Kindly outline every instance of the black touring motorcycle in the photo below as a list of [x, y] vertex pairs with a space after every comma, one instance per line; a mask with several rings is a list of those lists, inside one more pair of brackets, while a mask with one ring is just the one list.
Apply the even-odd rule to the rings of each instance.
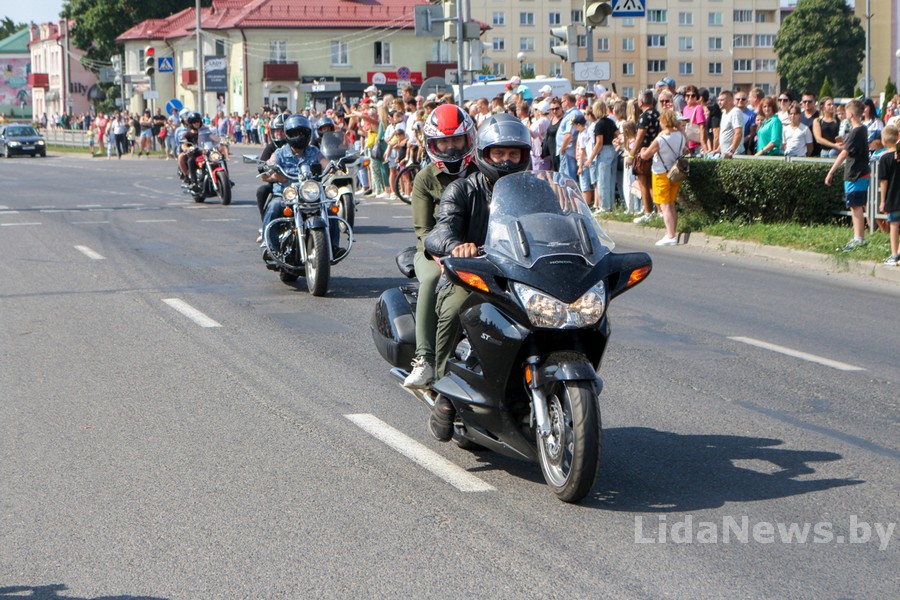
[[[610, 300], [646, 279], [653, 265], [647, 253], [612, 253], [613, 243], [597, 223], [572, 180], [551, 172], [527, 172], [502, 177], [494, 187], [484, 254], [476, 258], [446, 258], [443, 262], [445, 277], [472, 292], [460, 309], [462, 337], [450, 358], [445, 375], [429, 389], [408, 390], [431, 407], [439, 393], [451, 401], [457, 412], [454, 435], [457, 444], [466, 449], [485, 448], [513, 457], [538, 462], [547, 483], [562, 501], [578, 502], [591, 491], [599, 468], [601, 451], [601, 424], [599, 398], [603, 384], [597, 372], [611, 331], [606, 310]], [[377, 303], [371, 325], [375, 343], [382, 357], [392, 365], [391, 375], [402, 384], [414, 355], [416, 285], [406, 285], [383, 292]], [[412, 278], [412, 254], [409, 250], [397, 258], [402, 271]]]

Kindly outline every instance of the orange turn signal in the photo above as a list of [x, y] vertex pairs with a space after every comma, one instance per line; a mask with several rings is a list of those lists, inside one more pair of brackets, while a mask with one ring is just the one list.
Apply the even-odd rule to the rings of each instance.
[[526, 365], [525, 368], [525, 379], [527, 384], [531, 386], [533, 378], [531, 367], [530, 365]]
[[339, 211], [339, 207], [336, 205], [332, 205], [330, 209], [330, 211], [333, 215], [337, 215]]
[[644, 280], [649, 274], [650, 270], [650, 266], [645, 266], [634, 270], [629, 277], [627, 284], [627, 287], [630, 287]]
[[283, 213], [285, 217], [292, 217], [293, 215], [293, 211], [291, 207], [287, 206], [288, 207], [284, 207]]
[[477, 289], [481, 291], [488, 292], [489, 288], [481, 277], [473, 273], [458, 271], [457, 276], [468, 286]]

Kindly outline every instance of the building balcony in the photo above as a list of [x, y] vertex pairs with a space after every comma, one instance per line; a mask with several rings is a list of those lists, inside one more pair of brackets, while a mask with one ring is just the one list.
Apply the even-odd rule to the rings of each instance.
[[264, 63], [263, 68], [263, 81], [299, 81], [299, 72], [298, 63]]
[[28, 76], [28, 86], [32, 88], [49, 88], [49, 75], [46, 73], [30, 73]]
[[181, 74], [181, 84], [184, 86], [197, 85], [198, 81], [198, 73], [196, 69], [182, 69]]

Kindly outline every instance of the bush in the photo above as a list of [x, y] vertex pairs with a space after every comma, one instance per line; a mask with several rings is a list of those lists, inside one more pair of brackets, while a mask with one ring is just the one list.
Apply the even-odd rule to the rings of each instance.
[[824, 224], [834, 221], [834, 213], [844, 209], [842, 180], [839, 173], [831, 186], [825, 186], [824, 180], [831, 165], [827, 163], [809, 162], [783, 162], [768, 160], [722, 160], [690, 159], [690, 177], [682, 184], [679, 194], [679, 201], [686, 212], [699, 212], [702, 216], [701, 220], [713, 222], [722, 220], [765, 223], [794, 222], [800, 224]]

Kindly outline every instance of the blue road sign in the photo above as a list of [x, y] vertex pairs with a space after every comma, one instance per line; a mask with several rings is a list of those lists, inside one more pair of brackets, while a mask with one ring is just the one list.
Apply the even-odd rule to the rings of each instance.
[[167, 102], [165, 109], [167, 114], [171, 114], [173, 110], [177, 113], [181, 111], [183, 107], [182, 102], [177, 99], [173, 98]]
[[646, 13], [646, 0], [615, 0], [611, 15], [613, 17], [645, 17]]
[[173, 57], [158, 57], [158, 66], [157, 71], [160, 73], [170, 73], [174, 72], [174, 64]]

